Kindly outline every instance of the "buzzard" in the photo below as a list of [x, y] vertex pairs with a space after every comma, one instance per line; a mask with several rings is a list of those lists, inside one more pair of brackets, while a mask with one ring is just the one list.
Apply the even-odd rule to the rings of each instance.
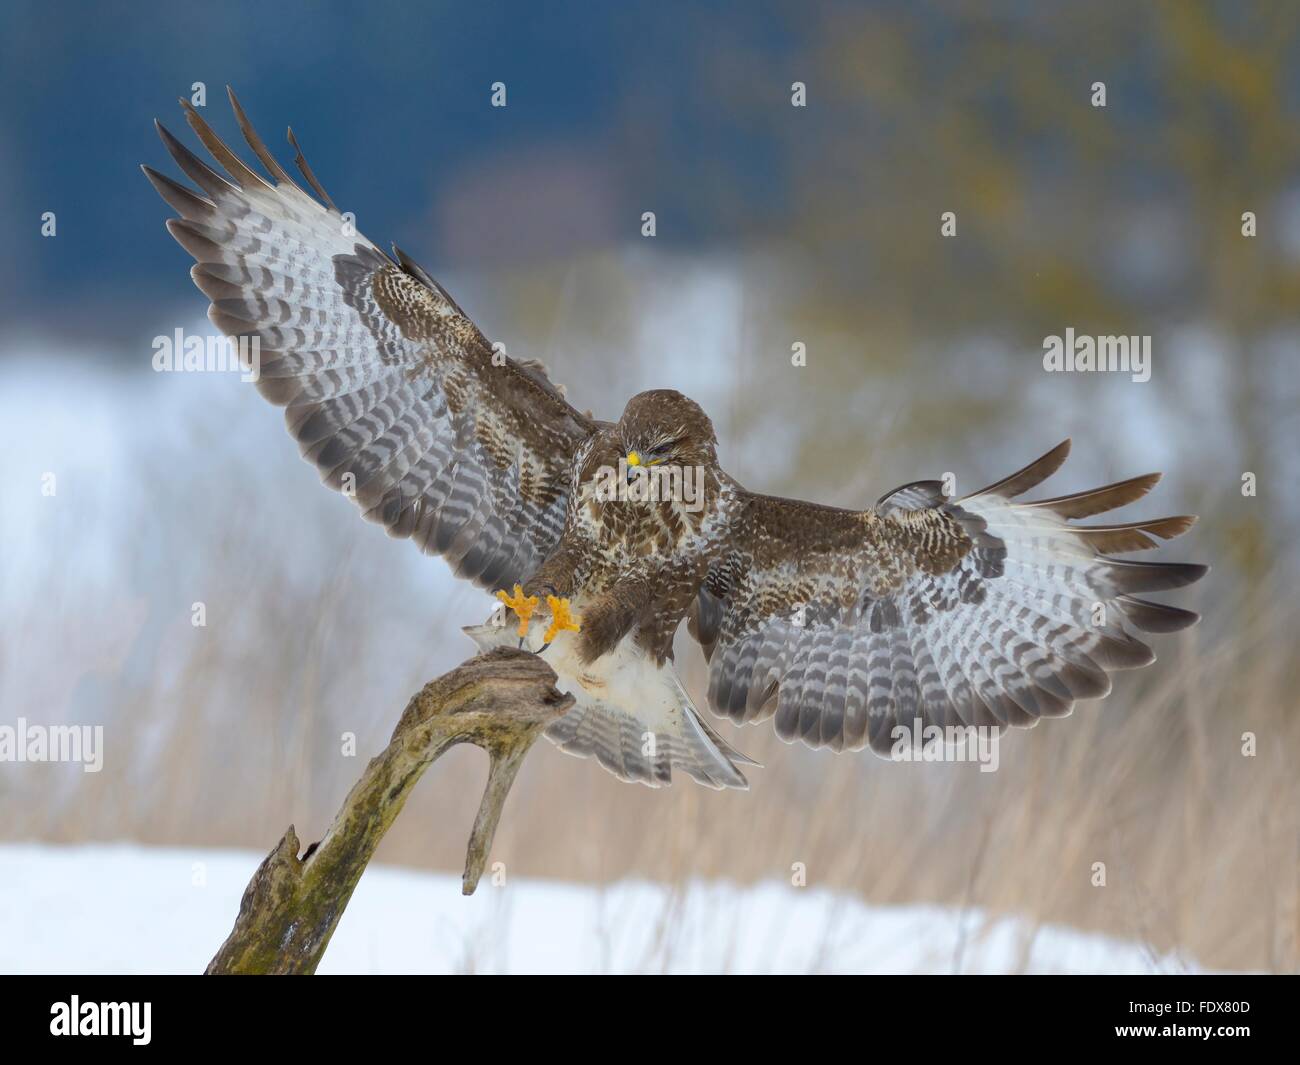
[[1170, 633], [1195, 623], [1197, 614], [1141, 597], [1197, 581], [1205, 566], [1115, 559], [1184, 532], [1195, 519], [1176, 517], [1111, 524], [1071, 524], [1132, 502], [1152, 489], [1158, 473], [1032, 503], [1016, 501], [1062, 466], [1068, 440], [1017, 472], [963, 498], [948, 498], [939, 481], [917, 481], [888, 492], [869, 510], [848, 510], [749, 492], [719, 466], [714, 426], [698, 404], [671, 389], [636, 394], [614, 423], [575, 409], [538, 363], [511, 360], [492, 345], [440, 284], [395, 246], [391, 256], [354, 231], [316, 179], [289, 131], [309, 196], [270, 154], [231, 92], [238, 127], [272, 180], [246, 166], [184, 99], [184, 114], [224, 176], [158, 126], [165, 147], [199, 192], [143, 167], [152, 185], [177, 214], [166, 227], [196, 262], [190, 276], [211, 302], [209, 317], [227, 336], [255, 339], [262, 354], [258, 390], [285, 410], [288, 429], [328, 485], [352, 495], [367, 519], [445, 559], [458, 575], [498, 594], [518, 624], [499, 616], [467, 631], [483, 647], [516, 640], [545, 657], [576, 702], [547, 733], [565, 752], [594, 757], [621, 779], [668, 785], [675, 767], [711, 788], [747, 786], [740, 765], [755, 764], [724, 741], [698, 713], [673, 668], [673, 639], [683, 617], [709, 664], [709, 707], [737, 724], [772, 720], [785, 741], [889, 755], [898, 726], [1023, 727], [1070, 712], [1075, 701], [1107, 695], [1111, 672], [1152, 663], [1154, 655], [1135, 633]]

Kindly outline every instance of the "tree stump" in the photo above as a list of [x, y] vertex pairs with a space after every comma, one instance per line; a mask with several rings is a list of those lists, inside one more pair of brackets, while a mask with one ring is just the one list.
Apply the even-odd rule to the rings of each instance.
[[255, 873], [244, 893], [233, 931], [207, 967], [207, 974], [313, 974], [369, 860], [424, 771], [453, 745], [468, 742], [486, 749], [490, 758], [488, 780], [468, 842], [462, 892], [472, 895], [484, 868], [504, 802], [526, 754], [542, 730], [572, 707], [573, 697], [556, 690], [554, 671], [535, 654], [499, 647], [466, 662], [426, 686], [409, 701], [384, 752], [371, 760], [343, 803], [324, 839], [299, 856], [300, 844], [292, 824]]

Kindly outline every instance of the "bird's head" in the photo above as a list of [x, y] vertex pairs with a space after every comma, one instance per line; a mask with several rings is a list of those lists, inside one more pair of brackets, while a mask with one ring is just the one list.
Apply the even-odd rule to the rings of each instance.
[[611, 534], [639, 539], [637, 549], [671, 552], [680, 537], [700, 524], [715, 505], [721, 480], [716, 457], [716, 439], [711, 421], [696, 403], [674, 390], [657, 390], [634, 395], [616, 424], [604, 427], [593, 440], [579, 475], [583, 494], [596, 520]]
[[639, 393], [629, 400], [617, 425], [618, 435], [629, 474], [638, 467], [666, 465], [712, 469], [716, 466], [716, 435], [711, 421], [699, 405], [678, 391], [663, 389]]

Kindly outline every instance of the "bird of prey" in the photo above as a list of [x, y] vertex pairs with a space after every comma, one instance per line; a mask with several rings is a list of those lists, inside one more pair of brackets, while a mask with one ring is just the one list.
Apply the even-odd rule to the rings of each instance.
[[549, 662], [576, 705], [546, 733], [566, 752], [595, 757], [618, 777], [655, 786], [670, 783], [674, 767], [712, 788], [747, 786], [740, 765], [755, 764], [725, 742], [697, 711], [673, 667], [673, 637], [684, 618], [708, 661], [710, 709], [738, 724], [772, 719], [781, 738], [838, 751], [866, 748], [888, 756], [899, 726], [1026, 727], [1108, 693], [1111, 671], [1147, 665], [1155, 656], [1137, 633], [1172, 633], [1197, 621], [1195, 613], [1141, 597], [1197, 581], [1205, 566], [1117, 559], [1184, 532], [1195, 519], [1178, 517], [1110, 524], [1071, 524], [1132, 502], [1152, 489], [1158, 473], [1031, 503], [1016, 501], [1062, 466], [1068, 440], [1012, 475], [962, 498], [948, 498], [939, 481], [917, 481], [888, 492], [869, 510], [848, 510], [750, 492], [720, 468], [714, 427], [701, 407], [677, 391], [657, 390], [633, 396], [616, 422], [575, 410], [539, 363], [515, 361], [493, 347], [442, 286], [395, 246], [391, 256], [354, 231], [314, 176], [289, 132], [309, 194], [274, 160], [231, 92], [237, 124], [271, 180], [244, 164], [184, 99], [185, 117], [224, 175], [211, 168], [159, 125], [164, 145], [198, 192], [144, 166], [149, 181], [178, 215], [166, 228], [196, 261], [190, 276], [211, 302], [209, 317], [227, 335], [259, 342], [261, 394], [286, 409], [287, 428], [327, 484], [352, 496], [367, 518], [446, 561], [458, 575], [496, 593], [517, 616], [466, 629], [482, 646], [519, 641]]

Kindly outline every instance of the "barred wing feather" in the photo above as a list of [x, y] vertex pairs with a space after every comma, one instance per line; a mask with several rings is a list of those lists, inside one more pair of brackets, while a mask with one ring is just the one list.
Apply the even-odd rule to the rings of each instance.
[[231, 92], [230, 97], [242, 133], [274, 181], [267, 181], [238, 158], [184, 99], [185, 116], [225, 176], [201, 161], [159, 124], [164, 145], [199, 192], [144, 167], [153, 186], [180, 217], [169, 220], [167, 229], [196, 261], [190, 275], [211, 301], [209, 317], [227, 336], [255, 338], [260, 348], [259, 390], [270, 401], [286, 408], [286, 425], [327, 484], [354, 497], [366, 518], [448, 560], [458, 574], [491, 589], [522, 580], [552, 548], [562, 531], [574, 456], [595, 425], [571, 406], [538, 366], [496, 356], [482, 333], [438, 284], [398, 250], [393, 259], [351, 228], [300, 157], [297, 164], [323, 204], [299, 187], [271, 156]]
[[1179, 517], [1089, 527], [1069, 523], [1134, 501], [1152, 488], [1159, 475], [1149, 475], [1086, 492], [1030, 503], [1012, 502], [1058, 469], [1069, 452], [1068, 440], [1020, 471], [963, 499], [946, 500], [937, 481], [916, 482], [886, 494], [872, 510], [856, 512], [751, 494], [733, 531], [731, 552], [713, 569], [692, 615], [691, 626], [710, 660], [710, 705], [739, 723], [773, 718], [781, 738], [842, 750], [867, 746], [887, 756], [896, 725], [983, 726], [999, 730], [1069, 713], [1075, 701], [1107, 695], [1112, 671], [1149, 664], [1155, 656], [1135, 633], [1176, 631], [1197, 621], [1195, 613], [1139, 598], [1146, 593], [1181, 587], [1203, 576], [1205, 566], [1120, 560], [1103, 552], [1143, 550], [1186, 530], [1195, 519]]

